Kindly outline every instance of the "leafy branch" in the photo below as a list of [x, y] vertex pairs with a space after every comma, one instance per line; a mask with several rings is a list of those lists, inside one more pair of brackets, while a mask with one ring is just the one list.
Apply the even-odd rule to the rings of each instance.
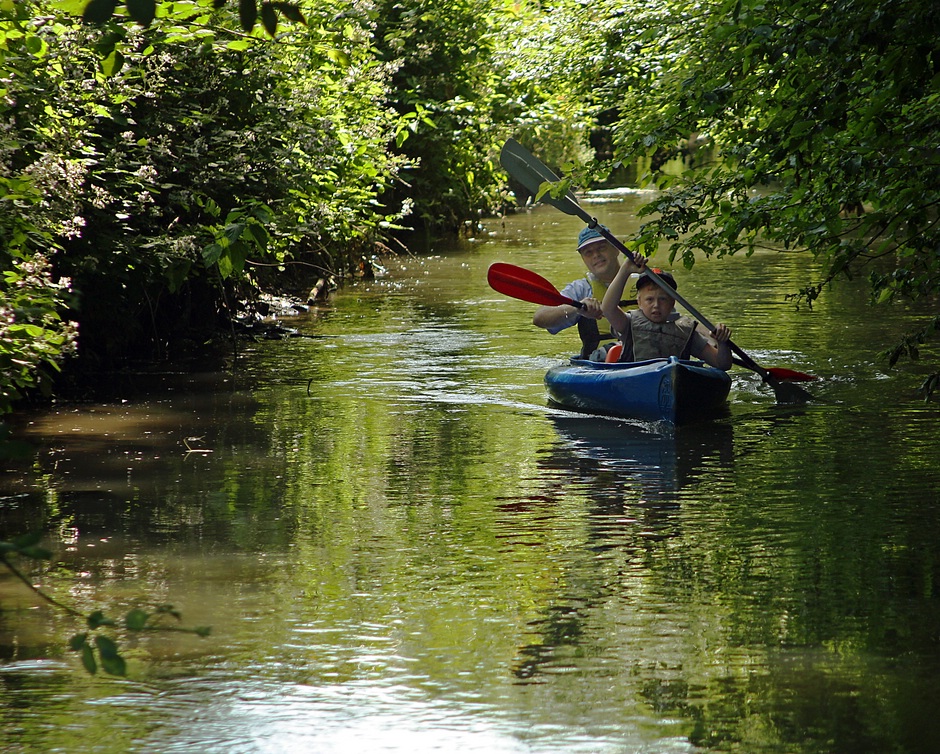
[[[292, 23], [307, 24], [305, 19], [297, 4], [272, 0], [265, 0], [259, 4], [257, 0], [238, 0], [238, 14], [241, 27], [249, 33], [253, 30], [260, 14], [262, 24], [269, 35], [273, 38], [276, 34], [279, 14]], [[157, 14], [157, 0], [126, 0], [122, 3], [117, 0], [89, 0], [82, 12], [82, 20], [88, 23], [103, 24], [111, 20], [119, 5], [124, 4], [129, 18], [145, 27], [151, 25]], [[213, 9], [221, 9], [226, 4], [226, 0], [212, 0]], [[171, 7], [172, 3], [168, 2], [163, 4]]]
[[37, 532], [20, 536], [8, 541], [0, 541], [0, 563], [40, 599], [59, 610], [71, 616], [85, 621], [88, 631], [74, 635], [69, 641], [69, 649], [80, 653], [83, 666], [90, 674], [95, 674], [99, 667], [111, 675], [126, 676], [126, 662], [119, 650], [118, 643], [111, 637], [102, 633], [93, 633], [102, 628], [116, 628], [120, 625], [128, 632], [163, 631], [175, 631], [194, 634], [204, 637], [210, 634], [211, 629], [207, 627], [188, 628], [166, 623], [170, 619], [181, 621], [182, 615], [170, 605], [160, 605], [149, 612], [138, 607], [127, 612], [120, 624], [105, 615], [103, 611], [97, 610], [87, 615], [76, 609], [55, 599], [34, 585], [10, 559], [11, 556], [19, 556], [35, 560], [51, 560], [51, 553], [39, 545], [42, 534]]

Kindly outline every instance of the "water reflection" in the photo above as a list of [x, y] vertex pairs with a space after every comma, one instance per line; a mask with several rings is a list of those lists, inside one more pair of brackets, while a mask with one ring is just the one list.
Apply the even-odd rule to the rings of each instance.
[[729, 422], [710, 422], [682, 427], [564, 414], [550, 417], [559, 439], [539, 456], [539, 470], [548, 482], [540, 504], [578, 494], [585, 499], [584, 539], [581, 556], [572, 558], [566, 579], [581, 585], [577, 591], [555, 594], [526, 626], [527, 642], [520, 646], [512, 671], [520, 683], [545, 683], [546, 677], [583, 664], [571, 658], [586, 655], [604, 657], [603, 622], [596, 618], [610, 600], [620, 600], [624, 592], [639, 588], [647, 581], [650, 552], [663, 546], [662, 542], [682, 535], [681, 505], [695, 498], [682, 492], [706, 476], [715, 484], [732, 468], [734, 461], [734, 428]]
[[648, 497], [661, 497], [664, 493], [677, 491], [696, 479], [706, 466], [730, 467], [734, 459], [734, 427], [729, 421], [713, 421], [677, 427], [613, 420], [595, 416], [553, 415], [551, 419], [562, 442], [558, 450], [573, 455], [588, 474], [592, 470], [610, 472], [625, 480], [636, 480], [643, 488]]
[[[683, 274], [682, 289], [717, 319], [734, 323], [737, 338], [759, 362], [844, 377], [809, 386], [831, 400], [782, 408], [754, 373], [735, 371], [727, 417], [675, 429], [554, 411], [545, 401], [544, 371], [573, 349], [569, 341], [532, 330], [530, 305], [491, 294], [484, 277], [491, 261], [508, 260], [565, 282], [584, 268], [571, 247], [576, 222], [552, 212], [506, 219], [487, 241], [390, 266], [389, 277], [343, 290], [332, 308], [296, 326], [315, 337], [257, 344], [245, 350], [228, 381], [205, 388], [195, 379], [142, 392], [123, 385], [117, 401], [39, 414], [24, 432], [37, 447], [30, 463], [7, 469], [0, 481], [0, 528], [45, 528], [56, 552], [56, 568], [37, 568], [35, 579], [81, 607], [119, 613], [137, 599], [173, 602], [190, 625], [213, 625], [210, 639], [166, 637], [133, 641], [132, 679], [87, 678], [65, 648], [75, 623], [56, 619], [0, 577], [0, 722], [9, 746], [28, 751], [138, 751], [466, 751], [548, 753], [740, 751], [750, 754], [884, 751], [936, 752], [940, 607], [940, 523], [934, 499], [940, 484], [936, 405], [912, 401], [923, 374], [890, 382], [874, 367], [870, 312], [851, 297], [801, 313], [781, 301], [783, 288], [805, 278], [806, 265], [794, 256], [708, 261]], [[627, 208], [602, 206], [602, 221], [617, 230], [636, 220]]]

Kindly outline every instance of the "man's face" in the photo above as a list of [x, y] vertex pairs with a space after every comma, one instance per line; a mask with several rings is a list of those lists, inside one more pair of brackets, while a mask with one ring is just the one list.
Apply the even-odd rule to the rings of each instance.
[[649, 320], [655, 323], [663, 323], [672, 312], [676, 303], [672, 297], [656, 284], [643, 286], [637, 293], [637, 306]]
[[589, 245], [580, 251], [581, 256], [587, 269], [594, 274], [597, 279], [606, 284], [611, 283], [619, 268], [618, 251], [605, 240], [599, 239], [598, 241]]

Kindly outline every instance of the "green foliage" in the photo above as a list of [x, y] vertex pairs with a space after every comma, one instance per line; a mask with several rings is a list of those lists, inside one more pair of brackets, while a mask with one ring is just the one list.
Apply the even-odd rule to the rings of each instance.
[[496, 71], [493, 64], [496, 38], [497, 4], [491, 0], [458, 0], [445, 5], [427, 0], [380, 0], [375, 4], [376, 42], [379, 58], [392, 68], [388, 103], [401, 116], [395, 144], [409, 166], [401, 175], [406, 184], [395, 188], [387, 197], [392, 203], [413, 205], [418, 226], [428, 230], [459, 231], [463, 224], [500, 204], [497, 157], [501, 134], [494, 130]]
[[[115, 0], [73, 0], [72, 4], [86, 23], [97, 24], [104, 24], [112, 20], [117, 15], [119, 7], [123, 6], [128, 18], [143, 26], [150, 26], [157, 16], [187, 18], [192, 11], [194, 4], [163, 1], [158, 4], [156, 0], [125, 0], [124, 4]], [[259, 4], [257, 0], [238, 0], [238, 18], [241, 28], [250, 34], [254, 29], [260, 14], [264, 30], [272, 37], [276, 36], [279, 15], [290, 22], [304, 24], [305, 20], [299, 6], [294, 3], [274, 1], [264, 1]], [[226, 5], [226, 0], [211, 0], [211, 7], [216, 11]], [[210, 3], [204, 2], [195, 4], [208, 8]]]
[[934, 4], [925, 0], [843, 0], [824, 6], [806, 1], [723, 0], [703, 6], [696, 3], [619, 4], [601, 25], [608, 31], [601, 58], [608, 72], [597, 91], [601, 99], [616, 106], [616, 157], [624, 162], [655, 157], [657, 151], [705, 134], [713, 145], [712, 160], [676, 176], [653, 171], [649, 179], [665, 192], [645, 209], [650, 220], [634, 241], [649, 252], [668, 239], [671, 257], [692, 266], [696, 251], [720, 255], [766, 247], [791, 252], [805, 251], [824, 263], [825, 274], [799, 292], [810, 305], [835, 278], [868, 272], [874, 302], [933, 296], [940, 290], [940, 235], [937, 228], [940, 187], [935, 139], [940, 118], [940, 60], [936, 44], [940, 23]]
[[[394, 223], [402, 209], [386, 209], [376, 201], [396, 175], [399, 160], [387, 152], [396, 117], [385, 105], [385, 71], [370, 53], [367, 25], [350, 18], [329, 31], [322, 23], [299, 26], [287, 45], [266, 44], [199, 25], [233, 12], [222, 7], [186, 26], [159, 13], [148, 30], [113, 20], [98, 28], [49, 19], [38, 5], [3, 26], [7, 53], [3, 62], [16, 93], [3, 101], [8, 124], [7, 156], [16, 176], [29, 178], [30, 199], [43, 216], [35, 220], [23, 212], [25, 202], [16, 197], [16, 236], [30, 240], [30, 227], [40, 227], [49, 245], [61, 248], [54, 261], [54, 273], [70, 280], [73, 294], [68, 300], [81, 324], [80, 355], [95, 359], [120, 357], [136, 347], [144, 354], [175, 331], [200, 324], [210, 329], [236, 288], [299, 260], [339, 274], [358, 265], [357, 255]], [[331, 7], [318, 11], [330, 18]]]
[[592, 42], [598, 31], [594, 12], [586, 13], [584, 4], [576, 2], [559, 2], [544, 10], [537, 2], [513, 3], [513, 12], [507, 13], [500, 26], [494, 57], [499, 75], [496, 82], [497, 119], [510, 125], [510, 134], [556, 171], [568, 173], [575, 165], [594, 157], [588, 145], [592, 140], [593, 115], [591, 89], [582, 85], [595, 81], [591, 62], [597, 59]]
[[[96, 674], [99, 667], [110, 675], [125, 676], [127, 672], [126, 660], [120, 653], [118, 642], [107, 634], [97, 633], [100, 628], [118, 630], [119, 624], [99, 609], [85, 615], [73, 608], [58, 601], [36, 587], [10, 560], [10, 556], [19, 556], [34, 560], [50, 560], [52, 553], [39, 545], [42, 537], [42, 532], [35, 532], [6, 541], [0, 541], [0, 564], [29, 588], [36, 596], [63, 612], [75, 618], [83, 619], [88, 630], [71, 637], [68, 644], [69, 650], [79, 652], [82, 665], [89, 674]], [[183, 617], [170, 605], [159, 605], [149, 612], [139, 607], [133, 608], [127, 612], [120, 626], [127, 632], [160, 631], [181, 631], [207, 637], [212, 630], [208, 627], [185, 628], [174, 624]], [[167, 619], [172, 619], [175, 623], [167, 625]]]
[[[55, 236], [68, 233], [73, 221], [72, 207], [59, 189], [67, 185], [81, 168], [73, 163], [48, 159], [25, 164], [16, 157], [22, 150], [22, 134], [12, 125], [17, 102], [37, 98], [35, 81], [31, 77], [37, 58], [45, 49], [42, 40], [28, 33], [30, 7], [26, 4], [0, 5], [0, 89], [0, 285], [0, 415], [9, 412], [16, 401], [32, 390], [49, 388], [51, 374], [58, 370], [63, 359], [75, 349], [76, 325], [61, 314], [69, 298], [70, 280], [55, 274], [52, 261], [56, 253]], [[28, 126], [34, 134], [47, 131], [46, 111], [36, 107]]]
[[37, 388], [46, 390], [50, 387], [49, 370], [58, 371], [63, 358], [73, 351], [77, 332], [74, 323], [63, 320], [59, 313], [68, 285], [68, 280], [53, 281], [49, 260], [39, 252], [25, 259], [11, 255], [0, 283], [0, 414], [9, 412], [16, 401], [29, 391]]

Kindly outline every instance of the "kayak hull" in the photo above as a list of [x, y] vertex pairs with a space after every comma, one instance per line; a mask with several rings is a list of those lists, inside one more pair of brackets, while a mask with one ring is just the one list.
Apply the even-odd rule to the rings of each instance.
[[726, 406], [731, 384], [729, 374], [702, 363], [672, 358], [630, 363], [600, 363], [576, 358], [551, 368], [545, 375], [545, 384], [552, 403], [575, 411], [681, 424], [719, 414]]

